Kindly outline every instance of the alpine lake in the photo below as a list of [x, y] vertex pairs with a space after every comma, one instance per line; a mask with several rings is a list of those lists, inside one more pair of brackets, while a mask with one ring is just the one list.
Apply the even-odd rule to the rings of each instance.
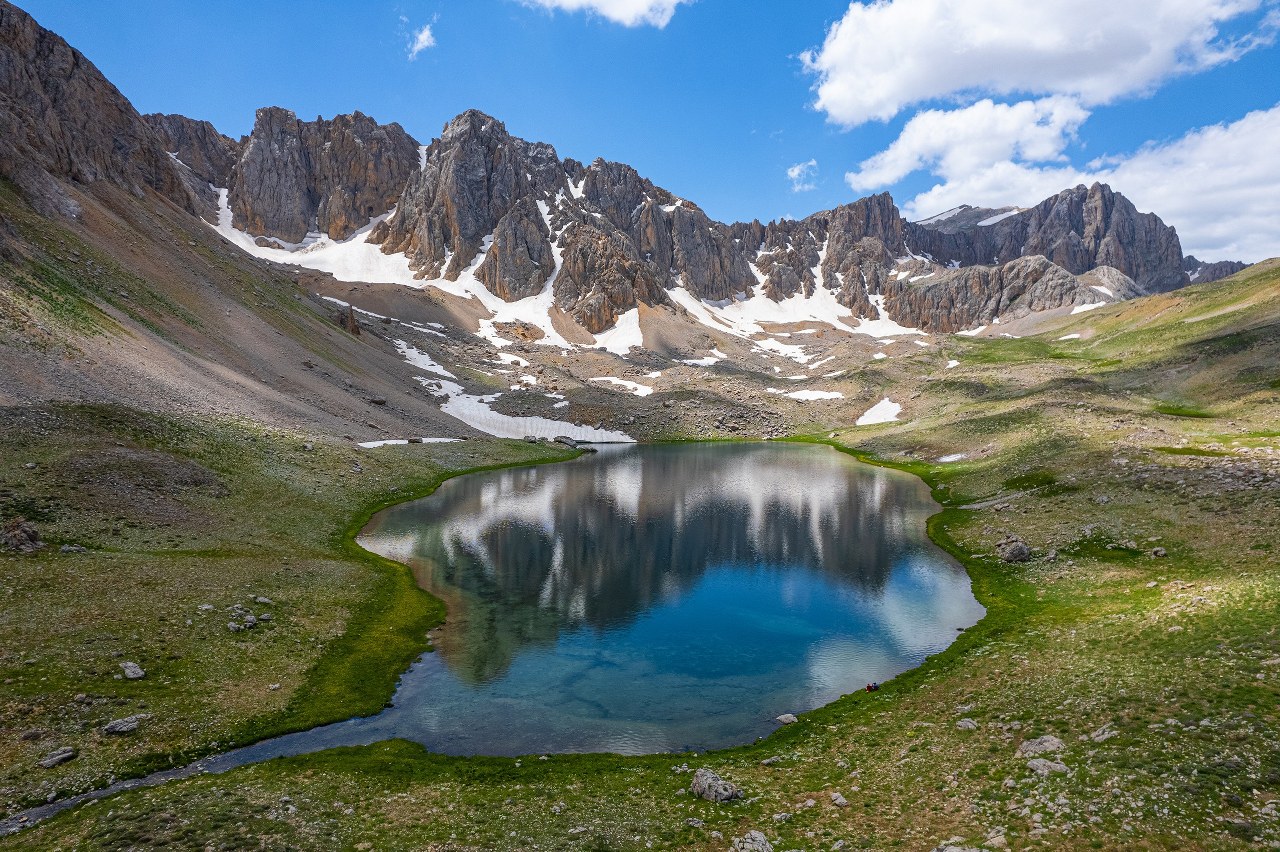
[[234, 762], [403, 738], [443, 754], [508, 756], [576, 752], [648, 753], [698, 751], [748, 743], [778, 728], [777, 715], [802, 713], [915, 667], [984, 615], [962, 567], [926, 537], [926, 519], [938, 509], [923, 481], [907, 474], [866, 465], [827, 447], [777, 443], [607, 445], [572, 462], [471, 474], [448, 481], [428, 497], [391, 507], [374, 516], [358, 539], [362, 547], [411, 566], [419, 585], [448, 604], [448, 622], [432, 634], [433, 647], [404, 674], [391, 705], [379, 715], [330, 725], [238, 750]]

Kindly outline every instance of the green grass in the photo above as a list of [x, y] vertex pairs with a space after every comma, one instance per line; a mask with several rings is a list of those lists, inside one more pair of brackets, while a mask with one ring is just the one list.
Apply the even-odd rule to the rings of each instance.
[[1152, 450], [1168, 455], [1172, 455], [1208, 457], [1232, 457], [1231, 453], [1220, 451], [1203, 449], [1191, 447], [1153, 447]]
[[1168, 403], [1155, 406], [1154, 412], [1168, 416], [1186, 418], [1211, 419], [1216, 416], [1208, 410], [1194, 406]]
[[[10, 805], [43, 800], [52, 789], [65, 794], [193, 759], [229, 745], [378, 711], [390, 697], [399, 674], [428, 646], [426, 631], [442, 617], [443, 606], [416, 586], [408, 569], [363, 551], [353, 540], [366, 518], [383, 506], [429, 492], [450, 476], [476, 469], [572, 458], [573, 450], [505, 441], [393, 447], [372, 452], [320, 442], [312, 453], [302, 450], [303, 438], [242, 424], [177, 420], [109, 406], [0, 409], [0, 495], [0, 521], [19, 515], [36, 521], [50, 547], [34, 557], [0, 556], [0, 593], [19, 594], [27, 620], [0, 619], [0, 649], [0, 664], [1, 757]], [[31, 765], [50, 746], [17, 739], [33, 717], [55, 719], [49, 735], [81, 749], [83, 756], [50, 774]], [[105, 714], [145, 704], [158, 720], [134, 737], [97, 742], [95, 731]], [[258, 630], [232, 636], [223, 609], [257, 595], [269, 596], [276, 619]], [[121, 658], [142, 662], [149, 677], [136, 683], [112, 680]], [[59, 555], [62, 542], [87, 545], [88, 554]], [[88, 705], [72, 701], [77, 692], [95, 697]]]

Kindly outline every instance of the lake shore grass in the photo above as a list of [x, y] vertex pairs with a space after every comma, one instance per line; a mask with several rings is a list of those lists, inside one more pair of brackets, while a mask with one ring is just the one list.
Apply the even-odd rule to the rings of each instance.
[[[1211, 504], [1185, 486], [1190, 471], [1209, 472], [1240, 457], [1188, 455], [1128, 446], [1121, 466], [1110, 443], [1083, 437], [1104, 419], [1079, 418], [1080, 436], [1045, 436], [1039, 410], [995, 454], [945, 466], [917, 456], [918, 433], [853, 430], [820, 441], [862, 459], [922, 476], [942, 507], [928, 522], [932, 539], [965, 564], [988, 615], [945, 651], [872, 693], [855, 693], [809, 714], [760, 743], [699, 756], [556, 755], [521, 759], [439, 757], [411, 743], [393, 742], [263, 763], [220, 776], [199, 777], [85, 806], [5, 841], [15, 849], [62, 845], [119, 848], [161, 841], [183, 848], [217, 835], [233, 848], [263, 843], [311, 848], [725, 848], [732, 837], [761, 829], [781, 848], [930, 848], [956, 836], [975, 848], [1232, 848], [1274, 836], [1265, 811], [1280, 778], [1271, 660], [1280, 656], [1274, 629], [1280, 598], [1262, 531], [1276, 510], [1256, 488], [1228, 490]], [[744, 802], [718, 806], [680, 794], [689, 785], [682, 765], [710, 767], [748, 791]], [[417, 492], [402, 478], [395, 494], [361, 491], [338, 540], [347, 541], [376, 507]], [[1044, 756], [1068, 769], [1040, 777], [1016, 751], [1020, 743], [1045, 735], [1058, 736], [1064, 747]], [[1244, 553], [1221, 559], [1223, 509], [1259, 531]], [[1007, 564], [994, 555], [991, 544], [1008, 533], [1024, 538], [1036, 553], [1029, 563]], [[1215, 453], [1224, 436], [1196, 438]], [[1127, 548], [1126, 537], [1141, 535], [1142, 547]]]
[[[1070, 346], [956, 339], [957, 370], [921, 374], [918, 399], [900, 423], [821, 430], [822, 441], [865, 461], [914, 473], [929, 485], [941, 510], [928, 521], [931, 538], [963, 563], [988, 614], [949, 648], [873, 693], [858, 692], [805, 715], [760, 743], [703, 755], [535, 755], [520, 759], [442, 757], [405, 741], [278, 760], [126, 794], [80, 808], [0, 842], [4, 848], [635, 849], [725, 849], [751, 829], [763, 832], [776, 849], [1247, 849], [1280, 845], [1280, 542], [1280, 449], [1273, 336], [1237, 334], [1248, 303], [1250, 323], [1271, 323], [1280, 270], [1272, 264], [1235, 283], [1200, 286], [1067, 319], [1093, 335]], [[303, 457], [296, 441], [249, 441], [250, 425], [184, 440], [178, 427], [120, 417], [98, 426], [91, 450], [159, 449], [213, 471], [228, 497], [190, 470], [177, 503], [216, 522], [186, 521], [165, 499], [165, 483], [148, 485], [134, 527], [101, 504], [113, 476], [81, 471], [66, 443], [84, 424], [49, 430], [40, 418], [21, 420], [0, 461], [4, 484], [55, 540], [92, 544], [95, 559], [0, 557], [9, 618], [4, 623], [4, 795], [8, 806], [102, 781], [131, 754], [156, 752], [155, 744], [226, 743], [256, 719], [279, 719], [326, 652], [342, 637], [378, 569], [333, 552], [333, 537], [376, 501], [404, 499], [417, 476], [433, 476], [538, 452], [506, 441], [375, 456], [341, 446]], [[273, 598], [277, 619], [252, 635], [227, 633], [225, 610], [253, 594]], [[710, 768], [746, 790], [746, 799], [722, 806], [690, 797], [687, 769]], [[96, 733], [106, 719], [141, 711], [157, 717], [128, 744]], [[56, 771], [37, 771], [32, 763], [63, 739], [83, 746], [80, 757]], [[57, 463], [81, 489], [50, 491], [40, 467]], [[149, 671], [143, 681], [114, 681], [120, 660], [137, 655]], [[1014, 537], [1027, 544], [1027, 562], [1004, 562], [996, 546]], [[17, 733], [38, 726], [52, 736], [26, 742]], [[216, 619], [198, 614], [204, 601], [216, 604]], [[282, 501], [279, 485], [305, 482]]]

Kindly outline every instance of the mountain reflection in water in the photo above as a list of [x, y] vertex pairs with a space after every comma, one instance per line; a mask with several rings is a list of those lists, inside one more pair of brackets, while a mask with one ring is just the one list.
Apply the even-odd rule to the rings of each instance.
[[[464, 476], [446, 483], [434, 495], [381, 512], [360, 537], [365, 547], [411, 565], [421, 586], [448, 603], [448, 624], [436, 639], [436, 660], [423, 661], [432, 678], [458, 679], [448, 690], [475, 690], [475, 701], [528, 701], [531, 675], [519, 668], [522, 656], [543, 669], [548, 690], [558, 689], [556, 665], [574, 669], [624, 667], [656, 689], [670, 677], [685, 677], [685, 688], [714, 692], [713, 680], [738, 683], [723, 698], [740, 702], [748, 678], [764, 678], [786, 704], [755, 709], [753, 730], [779, 712], [809, 710], [871, 680], [890, 677], [950, 643], [957, 627], [969, 627], [982, 613], [961, 570], [925, 538], [925, 520], [937, 507], [918, 478], [860, 464], [827, 448], [776, 444], [695, 444], [612, 448], [574, 462]], [[605, 719], [631, 711], [579, 694], [577, 711]], [[573, 691], [587, 678], [612, 683], [597, 672], [572, 678]], [[424, 707], [418, 716], [438, 728], [439, 718]], [[417, 690], [410, 682], [397, 698], [397, 707]], [[662, 622], [660, 636], [645, 636]], [[689, 704], [690, 714], [708, 713]]]

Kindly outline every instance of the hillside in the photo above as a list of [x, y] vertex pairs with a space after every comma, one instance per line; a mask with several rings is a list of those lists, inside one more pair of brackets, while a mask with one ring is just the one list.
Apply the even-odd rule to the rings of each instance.
[[[184, 116], [142, 115], [81, 53], [0, 0], [0, 595], [0, 848], [724, 849], [757, 830], [771, 849], [1238, 849], [1280, 845], [1280, 583], [1275, 575], [1280, 484], [1280, 259], [1249, 266], [1184, 258], [1175, 230], [1104, 185], [1070, 188], [1028, 209], [964, 207], [912, 223], [882, 194], [796, 220], [724, 224], [620, 163], [562, 160], [551, 145], [518, 139], [492, 116], [466, 111], [427, 144], [361, 113], [310, 122], [269, 107], [242, 141]], [[406, 666], [431, 648], [448, 615], [405, 566], [369, 555], [354, 540], [370, 514], [470, 471], [568, 461], [581, 450], [522, 437], [591, 440], [777, 439], [809, 442], [922, 477], [939, 505], [928, 536], [963, 564], [987, 615], [948, 649], [873, 692], [849, 694], [756, 743], [710, 754], [447, 758], [399, 740], [184, 777], [59, 811], [72, 797], [282, 733], [379, 712]], [[744, 788], [746, 798], [720, 805], [688, 795], [691, 771], [705, 766]], [[1025, 562], [1001, 558], [1013, 543], [1025, 546]]]

